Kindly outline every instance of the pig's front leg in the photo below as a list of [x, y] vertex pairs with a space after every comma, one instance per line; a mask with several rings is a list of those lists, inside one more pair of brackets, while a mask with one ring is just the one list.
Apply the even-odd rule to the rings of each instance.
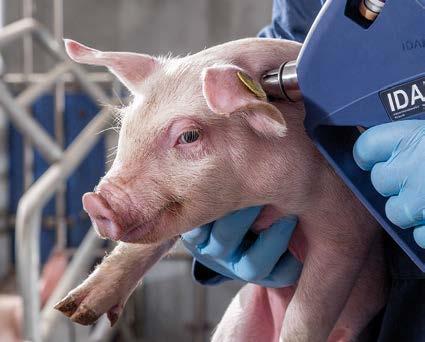
[[80, 285], [69, 293], [63, 300], [56, 304], [55, 308], [63, 313], [73, 321], [85, 325], [89, 325], [94, 323], [102, 314], [107, 313], [112, 326], [117, 321], [127, 300], [138, 284], [143, 275], [173, 246], [176, 240], [172, 239], [160, 244], [154, 244], [150, 245], [138, 244], [119, 243], [109, 256], [107, 256], [91, 275]]

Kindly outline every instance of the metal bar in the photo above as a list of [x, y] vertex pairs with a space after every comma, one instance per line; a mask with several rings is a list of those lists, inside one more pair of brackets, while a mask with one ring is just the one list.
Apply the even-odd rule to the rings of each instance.
[[44, 26], [39, 23], [36, 31], [35, 29], [33, 33], [35, 38], [46, 48], [47, 52], [51, 54], [54, 57], [60, 60], [68, 60], [67, 56], [63, 48], [63, 44], [56, 41], [50, 32]]
[[40, 26], [38, 22], [31, 18], [26, 18], [17, 21], [4, 27], [0, 31], [0, 48], [9, 43], [28, 34], [33, 32]]
[[[60, 75], [56, 83], [54, 98], [55, 107], [54, 114], [55, 135], [57, 143], [64, 149], [65, 143], [64, 122], [65, 102], [65, 85]], [[64, 249], [66, 246], [66, 230], [67, 226], [66, 221], [66, 185], [64, 182], [58, 190], [55, 200], [56, 218], [57, 223], [56, 230], [56, 249]], [[63, 34], [63, 0], [54, 0], [53, 4], [54, 20], [54, 37], [58, 42], [62, 40]]]
[[[115, 79], [110, 73], [104, 72], [91, 72], [86, 74], [86, 76], [89, 81], [93, 83], [110, 83]], [[5, 73], [2, 78], [4, 82], [8, 84], [19, 85], [26, 82], [22, 73]], [[33, 73], [27, 76], [30, 83], [39, 83], [44, 81], [45, 75], [44, 73]], [[66, 83], [72, 83], [76, 82], [76, 77], [72, 73], [68, 72], [63, 75], [63, 81]]]
[[61, 40], [63, 36], [63, 25], [64, 21], [63, 12], [63, 0], [54, 0], [54, 35], [57, 41]]
[[[34, 63], [33, 60], [33, 39], [31, 35], [25, 35], [23, 38], [23, 53], [24, 61], [23, 66], [24, 74], [27, 75], [33, 72]], [[32, 19], [33, 15], [34, 6], [33, 5], [33, 0], [22, 0], [22, 12], [23, 18], [27, 18]]]
[[75, 253], [63, 276], [41, 312], [42, 332], [43, 340], [47, 340], [47, 338], [56, 327], [59, 319], [63, 317], [59, 311], [53, 309], [53, 306], [69, 292], [77, 283], [82, 274], [86, 274], [87, 271], [92, 265], [93, 260], [98, 256], [97, 253], [103, 242], [97, 235], [94, 229], [90, 229], [87, 233], [84, 239]]
[[72, 62], [64, 62], [57, 65], [47, 73], [44, 75], [42, 82], [40, 82], [30, 86], [19, 94], [15, 101], [22, 107], [27, 107], [33, 103], [37, 98], [53, 86], [59, 77], [70, 70], [72, 66]]
[[15, 101], [5, 85], [1, 80], [0, 83], [0, 102], [5, 108], [9, 114], [9, 117], [12, 122], [25, 137], [28, 137], [48, 162], [52, 163], [60, 159], [62, 155], [62, 150], [33, 118], [29, 114], [26, 110], [17, 105], [16, 101]]
[[[8, 120], [2, 108], [0, 108], [0, 279], [4, 277], [8, 271], [10, 266], [10, 238], [8, 232], [8, 216], [9, 194], [9, 186], [8, 173], [9, 169], [8, 154]], [[0, 0], [0, 27], [3, 27], [4, 21], [4, 0]], [[2, 56], [0, 54], [0, 74], [2, 74], [4, 65]]]
[[[24, 305], [23, 304], [24, 312], [23, 318], [24, 338], [33, 342], [41, 342], [39, 327], [40, 296], [38, 287], [39, 279], [38, 271], [39, 269], [39, 252], [37, 248], [33, 249], [25, 248], [28, 244], [28, 240], [38, 246], [40, 236], [39, 229], [30, 229], [26, 231], [22, 225], [29, 227], [40, 227], [41, 223], [41, 211], [39, 210], [29, 217], [25, 217], [25, 222], [17, 222], [15, 233], [15, 239], [17, 263], [17, 273]], [[25, 202], [19, 210], [22, 211], [26, 212]]]
[[[95, 101], [100, 101], [100, 103], [105, 104], [109, 103], [109, 98], [104, 92], [97, 84], [91, 83], [87, 77], [85, 70], [76, 64], [72, 64], [72, 71], [75, 76], [81, 85], [87, 92]], [[40, 26], [34, 33], [36, 38], [40, 39], [39, 40], [53, 56], [63, 61], [68, 61], [70, 60], [64, 51], [62, 44], [59, 44], [44, 27]]]
[[41, 342], [40, 311], [39, 294], [35, 285], [39, 280], [39, 247], [38, 242], [41, 225], [41, 212], [42, 208], [52, 196], [60, 185], [76, 168], [101, 136], [99, 132], [107, 126], [111, 116], [109, 109], [105, 108], [88, 124], [63, 154], [61, 160], [51, 166], [20, 199], [18, 206], [16, 222], [16, 244], [18, 277], [24, 304], [24, 338], [36, 342]]
[[[30, 187], [33, 181], [33, 175], [34, 153], [32, 145], [28, 136], [24, 136], [23, 147], [23, 165], [24, 187], [25, 191]], [[27, 75], [33, 72], [33, 65], [34, 67], [33, 58], [33, 40], [32, 35], [28, 34], [23, 37], [23, 69], [25, 78], [27, 78]], [[32, 18], [34, 6], [33, 5], [33, 0], [22, 0], [22, 14], [24, 18]]]
[[110, 101], [108, 97], [105, 94], [101, 87], [89, 81], [87, 77], [86, 73], [82, 68], [77, 65], [73, 65], [72, 71], [85, 91], [96, 101], [101, 104], [104, 105], [108, 104]]

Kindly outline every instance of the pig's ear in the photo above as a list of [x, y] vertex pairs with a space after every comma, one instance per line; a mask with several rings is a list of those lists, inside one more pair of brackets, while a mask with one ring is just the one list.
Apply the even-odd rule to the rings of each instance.
[[203, 94], [209, 107], [213, 112], [226, 115], [235, 114], [241, 114], [252, 128], [259, 134], [270, 137], [281, 137], [285, 135], [286, 129], [286, 123], [280, 111], [274, 106], [268, 103], [264, 93], [257, 83], [250, 78], [246, 72], [236, 66], [230, 65], [222, 65], [205, 68], [202, 75]]
[[158, 64], [158, 60], [148, 55], [126, 52], [105, 52], [96, 50], [72, 40], [66, 39], [64, 41], [67, 52], [70, 58], [79, 63], [106, 66], [111, 70], [130, 91], [137, 92], [138, 85], [147, 77], [152, 73]]

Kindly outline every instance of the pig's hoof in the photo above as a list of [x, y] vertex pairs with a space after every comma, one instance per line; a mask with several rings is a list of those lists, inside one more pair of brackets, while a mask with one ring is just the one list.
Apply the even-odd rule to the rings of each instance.
[[92, 309], [88, 308], [83, 304], [78, 307], [78, 309], [70, 318], [73, 322], [78, 323], [84, 325], [91, 325], [95, 323], [98, 319], [101, 316], [92, 310]]
[[59, 302], [54, 306], [55, 309], [61, 312], [68, 317], [71, 317], [77, 309], [79, 305], [77, 302], [75, 297], [71, 294], [66, 297]]
[[[68, 317], [74, 322], [84, 325], [90, 325], [95, 323], [102, 314], [106, 313], [112, 327], [118, 320], [124, 307], [125, 300], [118, 296], [112, 296], [110, 292], [105, 294], [100, 287], [84, 286], [84, 284], [78, 288], [75, 289], [57, 304], [53, 307]], [[99, 293], [104, 293], [100, 297]]]
[[90, 325], [95, 323], [101, 314], [97, 314], [95, 311], [88, 307], [84, 304], [80, 304], [77, 300], [73, 294], [69, 295], [54, 306], [54, 308], [60, 311], [74, 322], [84, 325]]

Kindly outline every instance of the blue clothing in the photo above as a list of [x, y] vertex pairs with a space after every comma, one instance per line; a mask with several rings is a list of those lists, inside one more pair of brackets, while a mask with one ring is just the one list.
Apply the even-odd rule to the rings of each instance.
[[275, 0], [273, 4], [272, 20], [271, 24], [267, 26], [259, 33], [258, 37], [269, 38], [278, 38], [292, 40], [299, 42], [303, 42], [313, 22], [320, 10], [325, 0]]

